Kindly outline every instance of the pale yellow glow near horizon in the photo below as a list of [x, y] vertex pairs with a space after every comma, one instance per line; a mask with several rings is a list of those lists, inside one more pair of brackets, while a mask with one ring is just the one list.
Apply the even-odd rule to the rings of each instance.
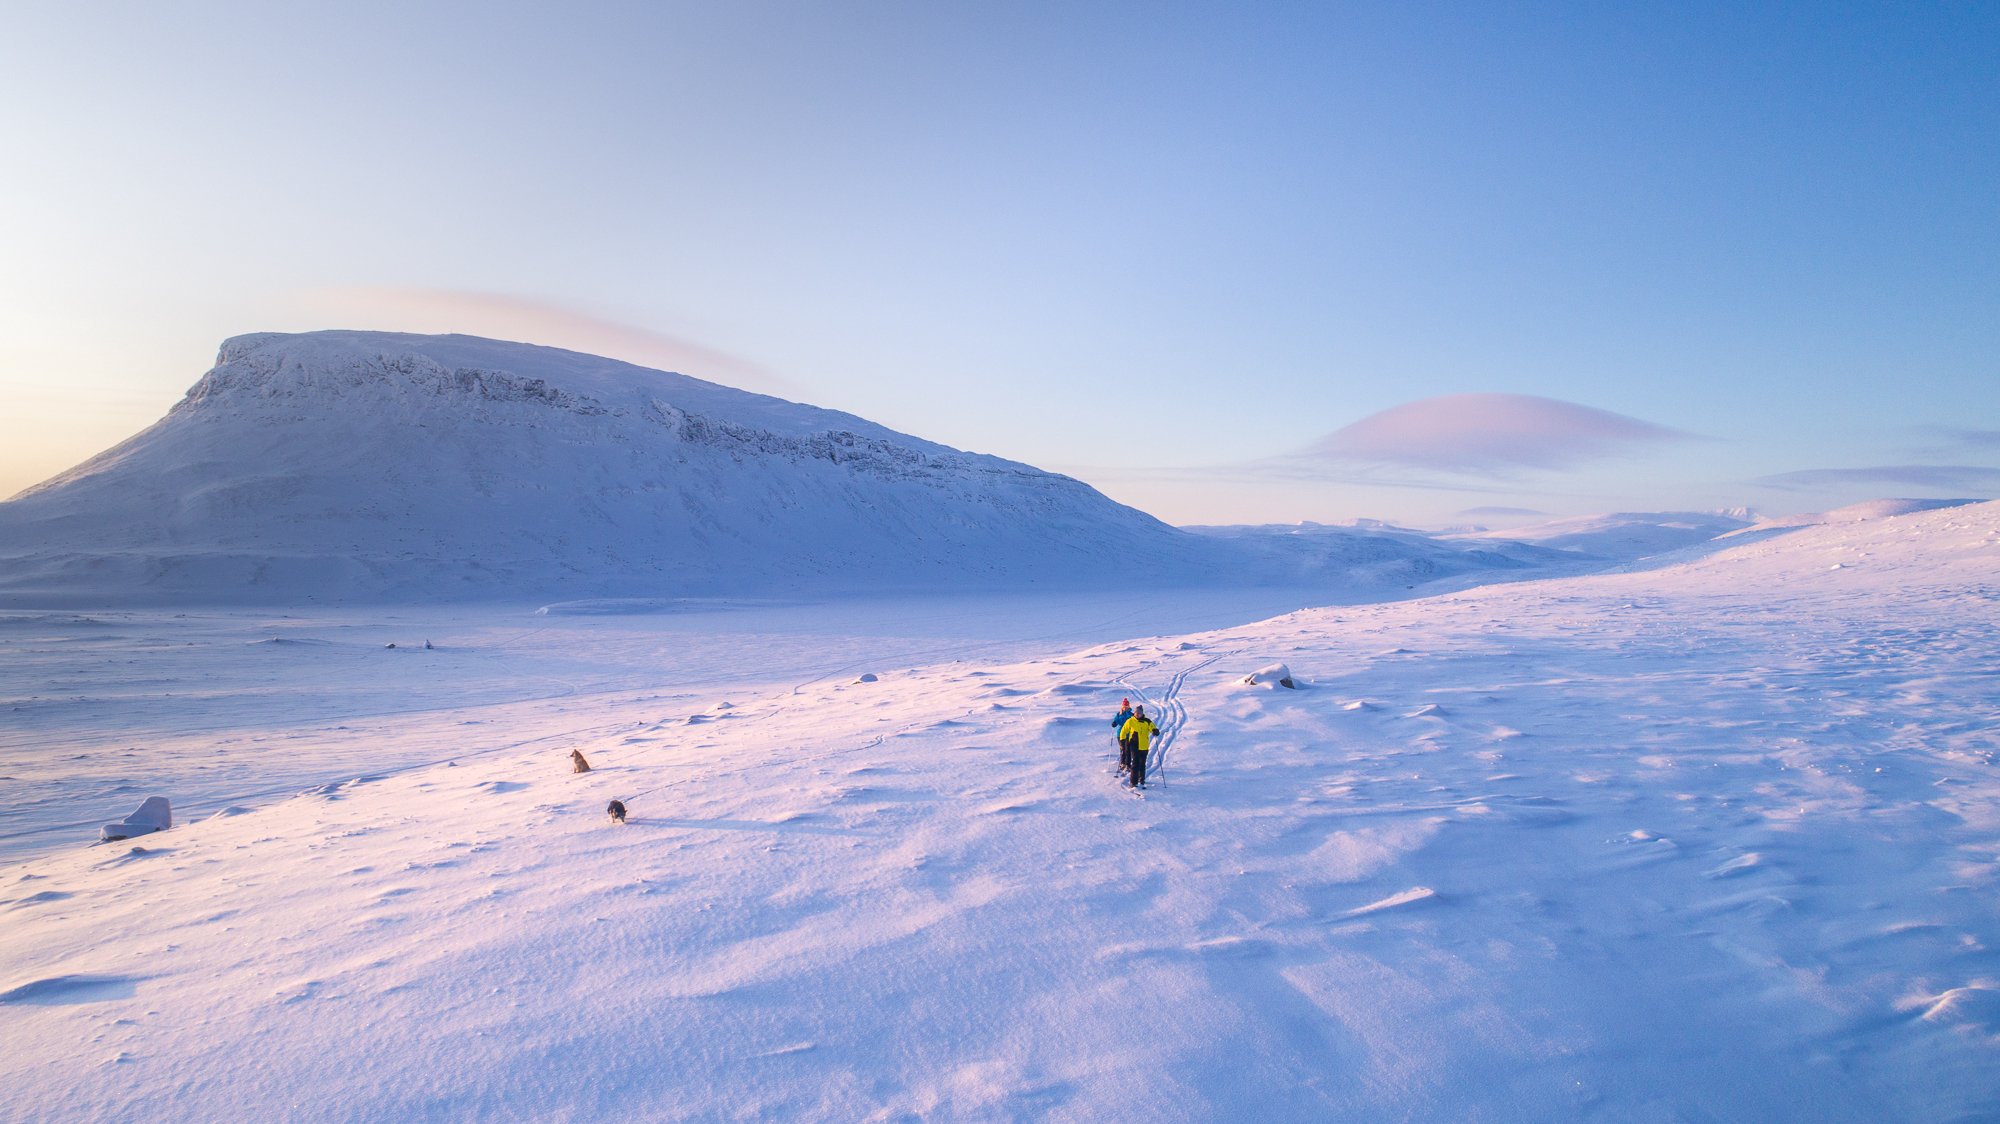
[[72, 362], [24, 354], [17, 348], [0, 348], [0, 394], [9, 405], [0, 426], [0, 499], [5, 499], [61, 473], [144, 430], [160, 418], [199, 375], [198, 370], [178, 384], [144, 376], [113, 360], [78, 367]]

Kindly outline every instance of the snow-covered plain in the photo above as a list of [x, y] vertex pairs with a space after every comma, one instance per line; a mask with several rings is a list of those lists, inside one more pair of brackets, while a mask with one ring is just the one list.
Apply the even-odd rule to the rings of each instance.
[[98, 810], [158, 791], [171, 794], [182, 820], [283, 797], [363, 771], [378, 774], [573, 739], [607, 706], [706, 707], [718, 699], [755, 698], [884, 669], [956, 661], [993, 664], [1134, 634], [1192, 630], [1255, 619], [1326, 600], [1326, 591], [1256, 589], [1082, 594], [987, 594], [777, 603], [738, 600], [651, 605], [622, 601], [570, 603], [547, 607], [417, 609], [406, 606], [280, 614], [228, 611], [0, 612], [0, 783], [6, 783], [0, 863], [68, 847], [102, 821]]
[[[208, 616], [15, 614], [5, 619], [7, 825], [34, 825], [0, 880], [0, 1115], [10, 1119], [865, 1119], [1970, 1120], [2000, 1117], [2000, 774], [2000, 503], [1770, 533], [1670, 565], [1259, 617], [1283, 605], [1166, 595], [925, 603], [747, 606], [661, 614]], [[210, 804], [270, 787], [318, 779], [306, 795], [223, 806], [158, 836], [94, 847], [79, 844], [167, 778]], [[1164, 776], [1142, 800], [1114, 786], [1108, 720], [1126, 694], [1164, 716]], [[1289, 665], [1300, 690], [1239, 681], [1274, 661]], [[129, 787], [92, 796], [62, 786], [71, 768]], [[610, 798], [631, 806], [631, 824], [605, 823]], [[597, 769], [570, 775], [572, 748]]]

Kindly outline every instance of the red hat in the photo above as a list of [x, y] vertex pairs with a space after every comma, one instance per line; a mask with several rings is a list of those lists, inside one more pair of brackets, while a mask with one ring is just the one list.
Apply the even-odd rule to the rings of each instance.
[[1124, 706], [1130, 706], [1130, 701], [1128, 697], [1121, 700], [1121, 704]]

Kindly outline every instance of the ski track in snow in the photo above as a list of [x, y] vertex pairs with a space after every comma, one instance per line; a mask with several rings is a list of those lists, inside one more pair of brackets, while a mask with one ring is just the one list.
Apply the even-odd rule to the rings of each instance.
[[[1248, 603], [1006, 606], [904, 607], [900, 632], [844, 605], [700, 619], [550, 623], [326, 616], [296, 631], [330, 644], [258, 648], [268, 620], [7, 617], [8, 818], [40, 832], [0, 874], [0, 1119], [216, 1118], [365, 1119], [687, 1118], [1181, 1120], [1975, 1120], [2000, 1115], [2000, 773], [2000, 503], [1760, 539], [1669, 568], [1463, 591], [1422, 601], [1314, 609], [1218, 628]], [[132, 810], [155, 775], [231, 800], [234, 779], [291, 769], [320, 778], [292, 799], [181, 815], [172, 831], [101, 848], [47, 843], [62, 822], [94, 826]], [[1173, 781], [1143, 803], [1119, 797], [1104, 728], [1121, 692], [1157, 707]], [[384, 652], [384, 636], [450, 625], [436, 652]], [[197, 746], [254, 740], [233, 769], [204, 774]], [[1239, 681], [1275, 659], [1293, 668], [1297, 691]], [[633, 821], [611, 828], [602, 809], [619, 795]], [[597, 769], [566, 773], [571, 747]]]
[[1189, 675], [1205, 669], [1222, 657], [1209, 655], [1190, 666], [1183, 666], [1171, 674], [1157, 703], [1143, 687], [1132, 682], [1133, 677], [1160, 665], [1160, 661], [1151, 662], [1140, 672], [1125, 673], [1115, 677], [1114, 683], [1122, 689], [1139, 698], [1141, 704], [1150, 708], [1152, 713], [1159, 717], [1157, 734], [1150, 750], [1148, 777], [1149, 783], [1160, 779], [1163, 774], [1168, 751], [1174, 744], [1187, 719], [1186, 709], [1179, 703], [1179, 693]]

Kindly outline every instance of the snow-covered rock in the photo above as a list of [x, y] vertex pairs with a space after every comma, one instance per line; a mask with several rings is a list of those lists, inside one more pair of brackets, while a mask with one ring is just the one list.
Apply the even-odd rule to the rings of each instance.
[[170, 801], [164, 796], [152, 796], [143, 801], [139, 808], [118, 823], [106, 824], [101, 829], [101, 841], [116, 841], [167, 830], [172, 824]]
[[1296, 688], [1290, 669], [1285, 663], [1272, 663], [1242, 677], [1241, 682], [1246, 685], [1257, 686], [1275, 686], [1290, 689]]

